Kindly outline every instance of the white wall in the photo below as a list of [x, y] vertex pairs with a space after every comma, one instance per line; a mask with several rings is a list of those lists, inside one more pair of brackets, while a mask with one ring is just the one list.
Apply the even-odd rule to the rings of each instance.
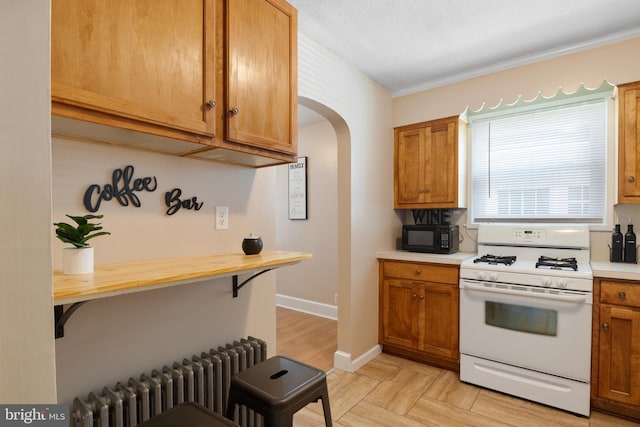
[[319, 112], [331, 122], [336, 132], [338, 143], [338, 285], [339, 300], [338, 321], [338, 351], [336, 355], [336, 367], [352, 371], [369, 355], [377, 349], [378, 335], [378, 285], [376, 251], [393, 248], [400, 221], [393, 211], [393, 133], [391, 123], [391, 93], [305, 36], [303, 28], [299, 28], [299, 99], [302, 104]]
[[[322, 122], [300, 127], [298, 131], [298, 143], [299, 157], [307, 156], [307, 220], [290, 220], [288, 214], [288, 165], [277, 166], [277, 210], [276, 225], [278, 246], [313, 253], [313, 259], [302, 264], [295, 270], [283, 270], [278, 273], [277, 294], [285, 298], [286, 306], [307, 310], [315, 306], [302, 308], [309, 301], [335, 307], [334, 295], [338, 290], [337, 254], [338, 250], [337, 161], [337, 143], [336, 132], [328, 121]], [[299, 302], [291, 299], [289, 297], [305, 300]], [[320, 310], [326, 307], [314, 305]], [[311, 311], [317, 313], [328, 315], [320, 311]]]
[[[103, 203], [97, 213], [104, 214], [102, 225], [113, 234], [92, 240], [97, 265], [145, 259], [208, 254], [229, 251], [240, 252], [242, 239], [251, 232], [262, 235], [266, 249], [289, 249], [276, 246], [274, 223], [275, 173], [273, 167], [258, 170], [197, 160], [58, 139], [53, 139], [53, 220], [65, 220], [65, 214], [86, 214], [81, 198], [89, 185], [110, 183], [113, 169], [134, 165], [136, 178], [155, 176], [158, 182], [157, 191], [137, 193], [141, 207], [123, 207], [114, 200]], [[269, 343], [269, 354], [275, 354], [275, 271], [256, 278], [240, 290], [239, 298], [232, 298], [230, 278], [91, 301], [82, 306], [71, 316], [65, 328], [65, 337], [56, 340], [56, 354], [59, 402], [69, 403], [73, 398], [129, 378], [184, 358], [248, 335], [260, 337]], [[164, 192], [180, 187], [185, 198], [197, 197], [204, 204], [199, 211], [182, 210], [171, 216], [165, 215]], [[214, 225], [214, 206], [229, 206], [229, 231], [216, 231]], [[54, 238], [53, 245], [54, 268], [60, 268], [63, 243]], [[300, 264], [284, 268], [295, 270]]]
[[[393, 126], [397, 126], [460, 114], [468, 107], [476, 111], [484, 103], [491, 107], [496, 106], [502, 98], [506, 104], [515, 102], [520, 94], [525, 99], [533, 99], [540, 90], [544, 96], [553, 96], [561, 86], [565, 92], [575, 91], [582, 83], [589, 88], [598, 87], [605, 78], [614, 85], [640, 80], [640, 37], [629, 40], [560, 57], [421, 92], [393, 99]], [[593, 260], [607, 260], [610, 231], [591, 231], [591, 254]], [[620, 205], [615, 210], [621, 224], [626, 225], [628, 218], [640, 225], [640, 206]], [[463, 233], [467, 238], [463, 245], [463, 250], [475, 251], [474, 231], [464, 229]], [[613, 158], [613, 164], [617, 164], [617, 160]]]
[[2, 99], [0, 107], [0, 272], [0, 403], [54, 403], [56, 399], [53, 336], [53, 310], [51, 260], [51, 171], [50, 160], [49, 7], [49, 1], [5, 0], [0, 15], [0, 53], [2, 57], [0, 88]]

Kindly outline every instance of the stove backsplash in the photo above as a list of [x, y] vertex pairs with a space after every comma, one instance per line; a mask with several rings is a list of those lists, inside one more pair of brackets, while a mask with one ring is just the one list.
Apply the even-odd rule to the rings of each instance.
[[[460, 246], [459, 251], [464, 252], [477, 252], [477, 229], [470, 229], [466, 227], [467, 223], [467, 210], [462, 209], [452, 211], [450, 222], [459, 226], [460, 236]], [[609, 262], [609, 246], [611, 243], [611, 235], [613, 228], [609, 229], [595, 231], [591, 231], [590, 235], [591, 253], [591, 260], [599, 262]], [[621, 224], [622, 230], [626, 231], [628, 222], [634, 224], [636, 230], [640, 230], [640, 205], [624, 204], [614, 205], [614, 222]], [[411, 210], [405, 210], [401, 217], [404, 224], [410, 224], [414, 223], [413, 215]]]
[[[406, 210], [398, 211], [399, 216], [403, 224], [428, 223], [440, 223], [437, 221], [444, 221], [459, 226], [459, 231], [460, 241], [458, 250], [461, 252], [470, 252], [475, 253], [477, 250], [476, 240], [477, 240], [477, 229], [467, 229], [466, 225], [467, 223], [467, 209], [447, 209], [446, 215], [442, 212], [431, 215], [426, 212], [416, 212], [408, 209]], [[398, 235], [398, 242], [400, 241], [401, 229]], [[400, 242], [396, 248], [401, 249]]]
[[[609, 262], [609, 247], [611, 244], [611, 234], [613, 230], [613, 225], [610, 229], [599, 231], [591, 231], [591, 260], [599, 262]], [[614, 206], [614, 223], [620, 224], [623, 236], [626, 231], [629, 223], [636, 225], [636, 231], [640, 225], [640, 205], [630, 204], [620, 204]]]

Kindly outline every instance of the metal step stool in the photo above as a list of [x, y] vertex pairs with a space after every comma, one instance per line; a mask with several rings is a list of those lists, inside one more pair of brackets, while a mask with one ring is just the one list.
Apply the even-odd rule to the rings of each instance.
[[309, 403], [322, 399], [325, 422], [326, 427], [332, 427], [332, 423], [326, 377], [326, 372], [284, 356], [276, 356], [238, 373], [231, 380], [226, 417], [233, 421], [236, 405], [244, 405], [264, 416], [265, 427], [279, 427], [292, 426], [293, 415]]

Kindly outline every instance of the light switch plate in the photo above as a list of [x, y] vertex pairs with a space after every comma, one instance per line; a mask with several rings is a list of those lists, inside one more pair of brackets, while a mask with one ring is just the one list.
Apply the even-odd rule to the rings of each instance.
[[229, 226], [228, 207], [215, 207], [215, 226], [216, 230], [228, 230]]

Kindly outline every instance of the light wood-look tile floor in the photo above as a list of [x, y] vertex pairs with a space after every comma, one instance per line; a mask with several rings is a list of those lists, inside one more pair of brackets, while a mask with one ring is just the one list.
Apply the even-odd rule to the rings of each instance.
[[[352, 374], [334, 369], [328, 376], [329, 395], [334, 426], [386, 426], [390, 427], [401, 426], [413, 427], [424, 426], [476, 426], [489, 427], [518, 426], [617, 427], [636, 426], [640, 424], [592, 411], [590, 418], [583, 417], [507, 395], [460, 382], [456, 373], [388, 355], [382, 354]], [[324, 426], [320, 403], [312, 403], [294, 416], [294, 426]]]
[[[426, 426], [485, 426], [490, 427], [513, 426], [621, 427], [636, 426], [640, 424], [592, 411], [590, 418], [583, 417], [507, 395], [460, 382], [456, 373], [388, 355], [381, 354], [356, 372], [350, 373], [332, 369], [328, 376], [328, 384], [333, 422], [336, 427], [359, 426], [411, 427]], [[321, 403], [312, 403], [294, 416], [294, 427], [316, 426], [324, 426]], [[306, 335], [300, 329], [304, 327], [300, 324], [295, 334]], [[282, 330], [278, 330], [278, 346], [280, 342]], [[314, 353], [312, 347], [306, 353]], [[312, 324], [313, 319], [306, 319]]]

